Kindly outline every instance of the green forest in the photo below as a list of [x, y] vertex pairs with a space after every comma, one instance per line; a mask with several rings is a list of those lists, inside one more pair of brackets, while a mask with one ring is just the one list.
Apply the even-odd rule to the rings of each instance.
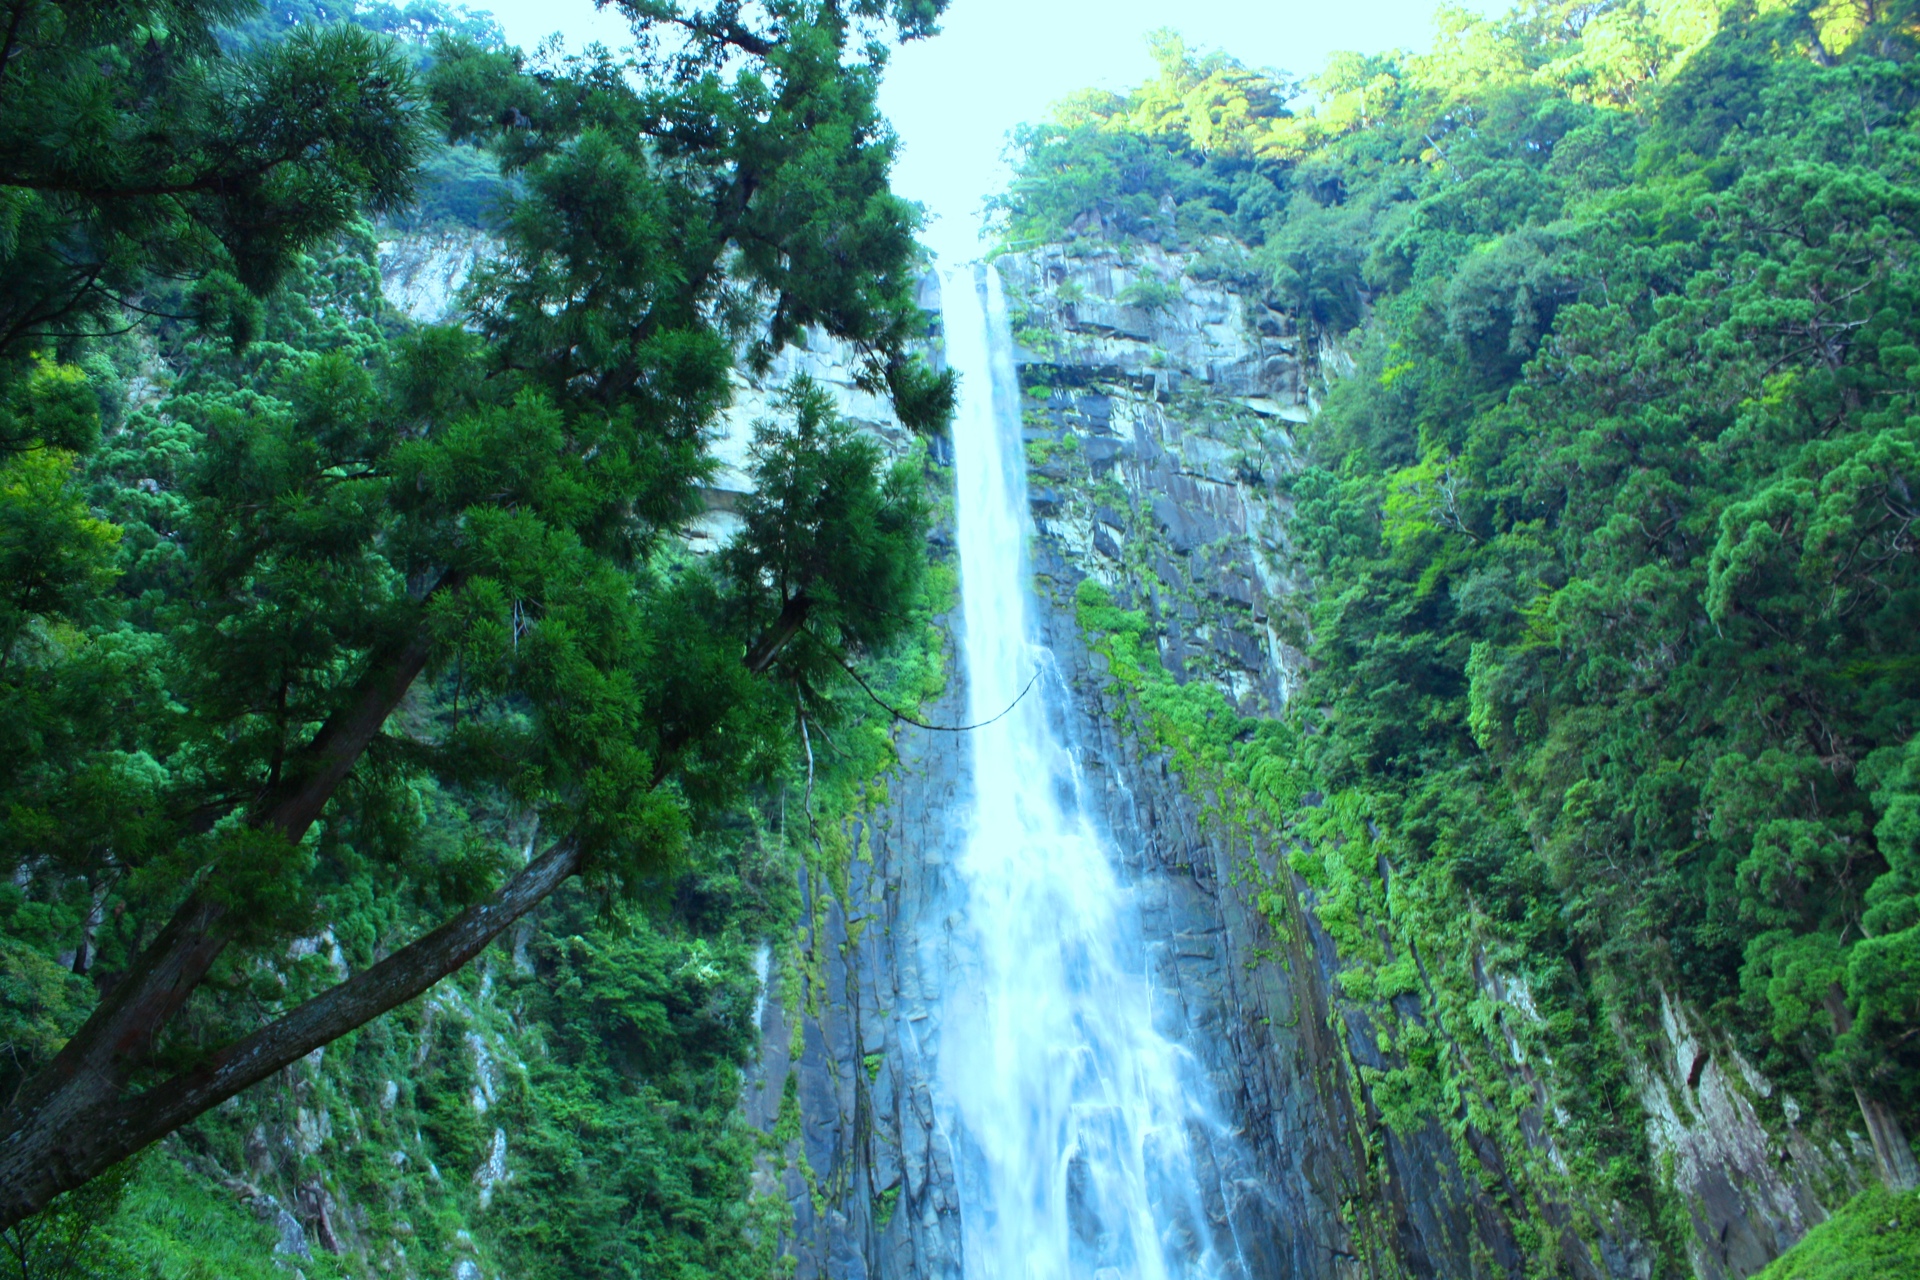
[[[886, 803], [899, 723], [948, 687], [951, 376], [921, 298], [923, 211], [889, 189], [898, 143], [876, 103], [892, 47], [936, 36], [946, 0], [616, 0], [634, 47], [515, 50], [488, 16], [430, 0], [0, 0], [0, 1236], [0, 1278], [655, 1277], [780, 1277], [792, 1211], [761, 1175], [792, 1170], [825, 1205], [791, 1085], [771, 1134], [742, 1114], [766, 972], [811, 972], [808, 885], [843, 881], [861, 816]], [[1293, 318], [1319, 408], [1252, 483], [1288, 510], [1289, 637], [1306, 659], [1290, 699], [1257, 715], [1161, 663], [1145, 595], [1083, 582], [1069, 604], [1147, 741], [1223, 830], [1288, 851], [1261, 899], [1279, 936], [1305, 911], [1340, 950], [1339, 995], [1378, 1012], [1383, 1066], [1350, 1066], [1359, 1108], [1398, 1134], [1435, 1122], [1519, 1232], [1526, 1276], [1560, 1276], [1567, 1223], [1652, 1241], [1651, 1276], [1690, 1276], [1686, 1213], [1653, 1149], [1634, 1074], [1673, 1006], [1693, 1009], [1770, 1082], [1763, 1118], [1861, 1136], [1877, 1185], [1822, 1189], [1834, 1216], [1762, 1274], [1772, 1280], [1920, 1275], [1920, 285], [1920, 12], [1899, 0], [1531, 0], [1496, 18], [1445, 10], [1430, 52], [1339, 57], [1304, 79], [1155, 35], [1156, 77], [1128, 92], [1083, 92], [1010, 138], [1013, 180], [988, 206], [995, 252], [1171, 253], [1189, 274]], [[914, 440], [886, 446], [801, 375], [755, 429], [739, 533], [716, 555], [690, 550], [734, 387], [813, 335], [841, 343]], [[409, 320], [381, 292], [380, 239], [449, 227], [490, 244], [444, 324]], [[1342, 1208], [1372, 1276], [1406, 1275], [1365, 1199]], [[1512, 1073], [1519, 1045], [1552, 1065], [1558, 1144], [1536, 1141], [1538, 1095]], [[1483, 975], [1523, 974], [1537, 1019], [1503, 1022]], [[1124, 299], [1150, 313], [1180, 298], [1166, 281]]]
[[[13, 0], [0, 16], [0, 595], [0, 1040], [6, 1044], [1, 1275], [219, 1278], [352, 1275], [478, 1265], [514, 1277], [772, 1275], [780, 1205], [749, 1196], [749, 1167], [765, 1143], [738, 1115], [741, 1069], [754, 1050], [755, 948], [791, 946], [809, 826], [847, 812], [890, 757], [887, 723], [843, 670], [910, 704], [943, 678], [926, 620], [952, 589], [927, 569], [925, 451], [896, 459], [839, 419], [821, 390], [796, 379], [752, 449], [756, 490], [724, 555], [692, 556], [679, 537], [716, 465], [706, 444], [736, 364], [752, 369], [807, 329], [843, 340], [906, 424], [936, 429], [952, 392], [918, 354], [916, 213], [887, 189], [892, 139], [873, 102], [887, 40], [922, 33], [938, 4], [772, 5], [757, 20], [634, 2], [639, 57], [507, 49], [491, 21], [434, 3]], [[375, 224], [483, 227], [497, 245], [446, 325], [407, 322], [381, 296]], [[813, 769], [800, 744], [807, 724], [837, 744]]]
[[[1017, 177], [996, 208], [1005, 244], [1156, 245], [1298, 317], [1325, 382], [1324, 408], [1298, 433], [1299, 464], [1269, 480], [1291, 503], [1290, 539], [1313, 587], [1292, 621], [1309, 669], [1284, 718], [1252, 721], [1159, 668], [1146, 618], [1083, 583], [1079, 613], [1133, 691], [1139, 720], [1236, 819], [1291, 838], [1321, 922], [1361, 964], [1342, 981], [1370, 1000], [1418, 993], [1432, 1018], [1400, 1023], [1394, 1065], [1369, 1090], [1390, 1123], [1446, 1115], [1457, 1142], [1477, 1127], [1547, 1188], [1598, 1187], [1660, 1232], [1677, 1232], [1625, 1064], [1658, 1034], [1665, 998], [1687, 1000], [1788, 1094], [1869, 1138], [1888, 1188], [1915, 1187], [1912, 1137], [1920, 1120], [1920, 674], [1912, 474], [1920, 444], [1915, 14], [1896, 4], [1529, 4], [1496, 21], [1444, 14], [1438, 47], [1421, 57], [1346, 57], [1300, 82], [1157, 37], [1158, 77], [1128, 93], [1086, 92], [1016, 138]], [[1494, 1012], [1472, 970], [1482, 962], [1526, 974], [1543, 1018], [1525, 1032], [1558, 1068], [1555, 1101], [1572, 1110], [1571, 1169], [1554, 1169], [1522, 1140]], [[1918, 1266], [1912, 1238], [1842, 1247], [1838, 1232], [1781, 1275], [1894, 1275]], [[1673, 1233], [1665, 1266], [1687, 1274]]]

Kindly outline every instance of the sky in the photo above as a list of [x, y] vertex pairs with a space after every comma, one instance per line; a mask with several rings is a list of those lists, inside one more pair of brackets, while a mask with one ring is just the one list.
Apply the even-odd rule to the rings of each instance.
[[[925, 205], [932, 219], [921, 237], [949, 264], [978, 256], [979, 208], [1006, 180], [1003, 158], [1006, 135], [1016, 124], [1044, 119], [1051, 103], [1083, 87], [1127, 88], [1153, 74], [1145, 34], [1163, 27], [1175, 30], [1196, 50], [1221, 49], [1251, 66], [1312, 75], [1338, 49], [1368, 52], [1428, 46], [1437, 0], [951, 0], [939, 36], [895, 51], [880, 100], [904, 146], [893, 177], [896, 191]], [[576, 49], [594, 38], [617, 47], [625, 28], [609, 14], [595, 12], [589, 0], [468, 0], [470, 7], [491, 9], [512, 42], [530, 48], [556, 30]], [[1483, 10], [1495, 7], [1491, 0], [1470, 0], [1462, 7]]]

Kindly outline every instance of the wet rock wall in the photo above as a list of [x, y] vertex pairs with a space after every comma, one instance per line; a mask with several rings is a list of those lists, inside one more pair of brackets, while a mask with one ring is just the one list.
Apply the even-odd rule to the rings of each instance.
[[[1238, 872], [1253, 850], [1208, 836], [1199, 803], [1133, 733], [1074, 617], [1073, 590], [1093, 554], [1128, 537], [1133, 515], [1087, 506], [1085, 478], [1038, 465], [1030, 478], [1040, 537], [1032, 549], [1042, 626], [1057, 663], [1046, 696], [1080, 762], [1084, 806], [1107, 831], [1138, 888], [1158, 1017], [1196, 1055], [1220, 1103], [1223, 1134], [1194, 1134], [1213, 1242], [1254, 1277], [1365, 1275], [1342, 1207], [1357, 1198], [1361, 1155], [1346, 1089], [1318, 1064], [1338, 1060], [1324, 1002], [1306, 952], [1272, 936]], [[763, 1184], [791, 1206], [799, 1277], [948, 1277], [962, 1274], [964, 1246], [953, 1182], [953, 1136], [938, 1108], [939, 997], [949, 961], [950, 861], [970, 803], [966, 738], [903, 727], [888, 799], [852, 834], [858, 850], [842, 883], [808, 881], [808, 920], [796, 959], [774, 975], [762, 1017], [765, 1055], [749, 1092], [749, 1114], [768, 1132], [792, 1134], [785, 1157], [767, 1161]], [[1200, 470], [1140, 415], [1157, 404], [1152, 377], [1112, 394], [1098, 390], [1057, 402], [1088, 430], [1087, 455], [1132, 468], [1179, 542], [1169, 554], [1197, 557], [1215, 591], [1157, 602], [1170, 661], [1208, 671], [1250, 709], [1278, 706], [1293, 660], [1269, 617], [1291, 586], [1256, 554], [1260, 539], [1280, 536], [1271, 510], [1236, 473], [1235, 446], [1196, 432], [1189, 448], [1206, 459]], [[1244, 332], [1233, 298], [1214, 297], [1215, 329], [1192, 340], [1213, 346], [1247, 396], [1269, 401], [1249, 414], [1294, 412], [1293, 369], [1275, 342], [1234, 348], [1216, 339]], [[928, 718], [955, 724], [967, 705], [957, 660], [948, 689]], [[1134, 356], [1109, 334], [1101, 370], [1121, 370]]]
[[[1425, 1025], [1420, 995], [1397, 996], [1391, 1010], [1345, 999], [1338, 979], [1346, 965], [1281, 850], [1220, 820], [1135, 729], [1129, 707], [1076, 625], [1075, 587], [1089, 576], [1150, 617], [1163, 665], [1179, 679], [1213, 682], [1247, 715], [1279, 711], [1305, 663], [1304, 583], [1290, 553], [1287, 504], [1271, 482], [1293, 464], [1292, 428], [1312, 418], [1317, 390], [1346, 369], [1342, 351], [1303, 336], [1289, 318], [1197, 260], [1142, 246], [1072, 253], [1056, 246], [1001, 258], [1019, 353], [1042, 623], [1058, 663], [1054, 706], [1079, 754], [1087, 797], [1139, 887], [1159, 1016], [1202, 1062], [1235, 1140], [1213, 1146], [1209, 1215], [1252, 1277], [1641, 1277], [1675, 1273], [1724, 1280], [1753, 1275], [1870, 1176], [1865, 1139], [1801, 1129], [1797, 1109], [1686, 1010], [1670, 1003], [1659, 1043], [1625, 1050], [1668, 1212], [1664, 1250], [1599, 1188], [1532, 1184], [1518, 1156], [1560, 1171], [1552, 1063], [1528, 1061], [1515, 1040], [1508, 1079], [1526, 1152], [1446, 1115], [1397, 1129], [1384, 1123], [1366, 1077], [1397, 1064], [1377, 1033], [1382, 1014]], [[804, 1161], [770, 1162], [765, 1184], [793, 1206], [798, 1277], [959, 1277], [965, 1265], [950, 1132], [938, 1110], [938, 1020], [953, 838], [970, 802], [964, 739], [904, 728], [888, 800], [862, 822], [860, 852], [842, 883], [810, 883], [800, 962], [778, 969], [763, 1020], [767, 1049], [748, 1106], [765, 1129], [796, 1124]], [[1481, 991], [1507, 1021], [1537, 1018], [1523, 982], [1486, 970]], [[958, 662], [934, 720], [953, 724], [966, 704]]]

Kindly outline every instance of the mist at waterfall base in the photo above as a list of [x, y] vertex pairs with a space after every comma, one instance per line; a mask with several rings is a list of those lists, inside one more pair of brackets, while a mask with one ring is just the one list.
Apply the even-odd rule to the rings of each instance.
[[947, 981], [940, 1079], [957, 1138], [967, 1280], [1227, 1280], [1244, 1272], [1222, 1215], [1210, 1214], [1195, 1157], [1197, 1135], [1221, 1138], [1204, 1078], [1189, 1054], [1157, 1028], [1135, 897], [1081, 805], [1082, 775], [1051, 714], [1065, 694], [1031, 626], [1025, 473], [1010, 336], [998, 276], [991, 268], [952, 271], [942, 283], [946, 358], [961, 376], [961, 400], [953, 431], [965, 662], [973, 722], [1011, 711], [971, 734], [975, 804], [956, 862], [964, 904], [953, 916], [957, 959]]

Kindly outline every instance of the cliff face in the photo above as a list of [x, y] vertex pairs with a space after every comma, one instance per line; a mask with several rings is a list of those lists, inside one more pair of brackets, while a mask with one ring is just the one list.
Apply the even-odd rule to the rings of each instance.
[[[1288, 506], [1270, 482], [1294, 464], [1291, 427], [1312, 417], [1316, 387], [1345, 363], [1338, 348], [1317, 346], [1286, 316], [1220, 282], [1193, 279], [1194, 262], [1148, 250], [1073, 256], [1052, 248], [1003, 260], [1001, 269], [1021, 305], [1026, 438], [1036, 482], [1035, 520], [1053, 598], [1056, 640], [1079, 644], [1071, 603], [1078, 581], [1091, 577], [1148, 615], [1161, 663], [1180, 683], [1212, 682], [1248, 714], [1279, 713], [1303, 661], [1302, 581], [1287, 542]], [[1524, 1258], [1494, 1199], [1461, 1171], [1439, 1116], [1401, 1132], [1382, 1124], [1359, 1073], [1387, 1065], [1372, 1011], [1341, 998], [1342, 958], [1309, 907], [1281, 849], [1212, 815], [1209, 795], [1196, 795], [1143, 740], [1134, 710], [1118, 691], [1093, 677], [1088, 717], [1103, 725], [1106, 749], [1148, 800], [1131, 847], [1144, 849], [1142, 873], [1171, 878], [1183, 867], [1205, 868], [1218, 969], [1191, 964], [1177, 975], [1195, 1051], [1204, 1052], [1262, 1162], [1261, 1173], [1296, 1207], [1283, 1241], [1307, 1228], [1321, 1245], [1306, 1256], [1282, 1250], [1247, 1257], [1252, 1275], [1307, 1276], [1375, 1273], [1450, 1276], [1516, 1271]]]
[[[1382, 1021], [1439, 1026], [1416, 993], [1380, 1005], [1346, 995], [1343, 958], [1281, 848], [1220, 816], [1219, 798], [1173, 769], [1076, 620], [1075, 587], [1089, 577], [1149, 616], [1161, 663], [1180, 681], [1214, 684], [1245, 714], [1276, 714], [1303, 668], [1305, 582], [1289, 554], [1288, 505], [1271, 483], [1293, 464], [1292, 428], [1312, 418], [1316, 393], [1345, 362], [1208, 264], [1146, 248], [1075, 254], [1053, 247], [1001, 258], [1019, 350], [1041, 620], [1060, 667], [1053, 712], [1079, 755], [1092, 807], [1140, 886], [1158, 1007], [1205, 1067], [1236, 1139], [1202, 1155], [1214, 1232], [1231, 1235], [1249, 1276], [1504, 1276], [1543, 1266], [1579, 1277], [1655, 1275], [1656, 1233], [1696, 1276], [1751, 1276], [1871, 1176], [1865, 1138], [1803, 1129], [1799, 1109], [1681, 1004], [1667, 1000], [1658, 1036], [1619, 1037], [1663, 1211], [1653, 1222], [1558, 1171], [1555, 1064], [1530, 1060], [1516, 1029], [1536, 1017], [1525, 981], [1477, 964], [1522, 1147], [1438, 1111], [1388, 1124], [1375, 1095], [1380, 1073], [1397, 1064]], [[767, 949], [759, 1063], [748, 1073], [745, 1112], [770, 1138], [757, 1190], [786, 1203], [799, 1276], [958, 1278], [964, 1255], [951, 1129], [939, 1106], [939, 1016], [954, 898], [950, 866], [971, 800], [966, 737], [900, 727], [898, 766], [847, 830], [849, 856], [805, 873], [800, 937]], [[325, 1166], [334, 1109], [302, 1105], [259, 1130], [256, 1211], [279, 1224], [283, 1250], [340, 1247], [408, 1267], [404, 1233], [385, 1243], [365, 1212], [292, 1175]], [[425, 1027], [401, 1034], [414, 1069], [472, 1076], [475, 1209], [514, 1170], [514, 1134], [485, 1121], [488, 1083], [528, 1055], [485, 974], [431, 1002]], [[740, 380], [719, 440], [707, 515], [687, 531], [694, 549], [721, 545], [733, 529], [754, 421], [771, 414], [777, 388], [801, 372], [832, 388], [843, 412], [898, 451], [910, 442], [884, 403], [855, 387], [849, 353], [825, 345], [787, 353], [765, 379]], [[469, 240], [401, 240], [381, 248], [389, 296], [417, 319], [440, 319], [481, 245]], [[948, 688], [926, 716], [949, 725], [965, 718], [964, 672], [950, 653]], [[462, 1274], [484, 1275], [485, 1247], [468, 1244]], [[333, 1064], [309, 1064], [317, 1088]]]
[[[1401, 1057], [1384, 1024], [1421, 1026], [1443, 1045], [1457, 1032], [1418, 990], [1378, 1002], [1349, 995], [1344, 958], [1316, 914], [1317, 898], [1266, 836], [1221, 818], [1220, 798], [1173, 769], [1076, 620], [1076, 586], [1089, 577], [1149, 617], [1162, 664], [1181, 683], [1213, 683], [1245, 714], [1278, 713], [1303, 664], [1305, 584], [1289, 556], [1287, 504], [1270, 482], [1292, 465], [1292, 427], [1311, 418], [1316, 390], [1343, 370], [1342, 352], [1306, 340], [1291, 320], [1209, 274], [1208, 261], [1139, 248], [1074, 254], [1052, 247], [1000, 258], [1018, 341], [1040, 607], [1065, 689], [1055, 707], [1128, 874], [1141, 884], [1157, 1006], [1205, 1066], [1239, 1140], [1216, 1154], [1205, 1191], [1216, 1231], [1231, 1231], [1250, 1277], [1419, 1276], [1748, 1277], [1871, 1177], [1864, 1138], [1800, 1128], [1800, 1112], [1692, 1012], [1669, 1000], [1661, 1034], [1613, 1044], [1640, 1108], [1651, 1191], [1630, 1207], [1567, 1172], [1554, 1063], [1531, 1059], [1514, 1029], [1537, 1017], [1525, 982], [1476, 959], [1483, 1027], [1497, 1050], [1497, 1076], [1449, 1082], [1510, 1120], [1497, 1134], [1470, 1121], [1467, 1103], [1394, 1108], [1375, 1093]], [[748, 1106], [763, 1128], [793, 1135], [784, 1173], [768, 1172], [793, 1206], [800, 1277], [946, 1277], [960, 1274], [962, 1250], [950, 1135], [938, 1106], [938, 1002], [953, 845], [970, 800], [965, 736], [900, 730], [900, 766], [857, 831], [845, 879], [812, 883], [798, 962], [779, 971], [761, 1021], [767, 1049]], [[966, 702], [957, 665], [934, 721], [956, 723]]]
[[[1034, 311], [1020, 318], [1025, 382], [1044, 370], [1045, 398], [1030, 397], [1031, 496], [1041, 537], [1033, 550], [1044, 631], [1059, 663], [1054, 713], [1078, 754], [1089, 804], [1140, 887], [1158, 1011], [1203, 1064], [1236, 1138], [1202, 1150], [1203, 1194], [1216, 1236], [1231, 1236], [1250, 1276], [1334, 1276], [1350, 1270], [1356, 1247], [1342, 1205], [1357, 1198], [1361, 1153], [1345, 1087], [1323, 1064], [1337, 1060], [1320, 983], [1298, 981], [1312, 956], [1273, 937], [1239, 871], [1253, 849], [1209, 834], [1202, 804], [1141, 743], [1074, 618], [1073, 585], [1090, 573], [1120, 585], [1138, 558], [1157, 566], [1155, 610], [1168, 663], [1219, 681], [1248, 711], [1278, 706], [1298, 658], [1285, 642], [1282, 604], [1294, 589], [1285, 572], [1282, 512], [1257, 482], [1261, 469], [1285, 464], [1284, 421], [1307, 414], [1306, 383], [1280, 318], [1251, 318], [1227, 289], [1198, 287], [1188, 304], [1149, 311], [1111, 301], [1128, 283], [1129, 267], [1090, 263], [1107, 298], [1089, 305], [1085, 324]], [[843, 885], [812, 884], [803, 963], [782, 974], [762, 1017], [766, 1057], [748, 1105], [767, 1129], [797, 1111], [804, 1161], [787, 1162], [800, 1276], [958, 1276], [963, 1256], [950, 1134], [938, 1107], [939, 1010], [954, 847], [971, 799], [965, 736], [900, 730], [900, 766], [854, 842], [861, 851]], [[1208, 386], [1226, 409], [1216, 421], [1183, 421], [1165, 410], [1173, 387]], [[1011, 296], [1068, 280], [1056, 263], [1028, 257], [1002, 262]], [[967, 702], [958, 665], [932, 721], [957, 723]]]
[[392, 232], [379, 239], [377, 249], [382, 288], [388, 302], [405, 317], [419, 323], [445, 323], [456, 313], [458, 296], [477, 266], [499, 243], [486, 233], [463, 227], [449, 227], [422, 232]]

